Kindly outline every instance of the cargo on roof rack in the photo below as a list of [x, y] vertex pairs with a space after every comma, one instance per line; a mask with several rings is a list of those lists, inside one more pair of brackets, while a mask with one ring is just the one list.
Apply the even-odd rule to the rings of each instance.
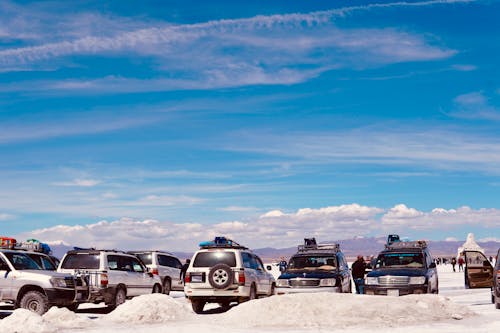
[[329, 252], [336, 251], [336, 252], [340, 251], [340, 246], [338, 243], [328, 244], [317, 244], [315, 238], [305, 238], [304, 240], [304, 244], [302, 245], [298, 245], [298, 253], [313, 252], [311, 251], [318, 252]]
[[219, 248], [227, 248], [244, 249], [248, 249], [247, 247], [243, 246], [236, 242], [232, 240], [222, 236], [218, 236], [212, 241], [207, 241], [199, 243], [199, 247], [202, 249]]
[[419, 241], [401, 241], [390, 244], [391, 245], [388, 244], [385, 246], [387, 250], [394, 249], [413, 248], [427, 248], [427, 244], [426, 241], [422, 240], [417, 240]]

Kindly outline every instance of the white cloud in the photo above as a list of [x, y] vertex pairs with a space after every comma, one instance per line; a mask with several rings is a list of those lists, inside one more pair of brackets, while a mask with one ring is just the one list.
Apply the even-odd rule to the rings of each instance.
[[101, 181], [92, 179], [74, 179], [74, 180], [67, 182], [57, 182], [53, 183], [53, 185], [60, 186], [66, 186], [85, 187], [93, 187], [101, 183]]
[[15, 216], [10, 214], [4, 213], [0, 213], [0, 221], [6, 221], [11, 220], [15, 218]]
[[454, 237], [448, 237], [444, 240], [447, 242], [454, 242], [458, 241], [458, 239]]
[[226, 207], [220, 208], [217, 210], [228, 212], [251, 212], [259, 210], [255, 207], [236, 206], [228, 206]]

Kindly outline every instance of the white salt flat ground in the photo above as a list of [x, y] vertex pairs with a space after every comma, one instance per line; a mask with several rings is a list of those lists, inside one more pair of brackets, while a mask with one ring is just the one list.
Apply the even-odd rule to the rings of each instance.
[[[108, 315], [101, 306], [85, 305], [75, 314], [65, 309], [54, 308], [42, 317], [18, 309], [11, 315], [0, 321], [0, 333], [10, 332], [156, 332], [160, 331], [177, 332], [219, 332], [224, 329], [239, 333], [276, 332], [364, 332], [369, 333], [388, 332], [401, 332], [454, 333], [458, 332], [479, 333], [500, 332], [500, 310], [496, 310], [491, 302], [489, 289], [470, 290], [463, 287], [463, 273], [453, 273], [450, 265], [439, 267], [440, 295], [418, 295], [398, 297], [334, 294], [326, 294], [279, 296], [257, 300], [232, 307], [228, 312], [222, 313], [214, 306], [207, 307], [207, 314], [195, 315], [181, 292], [174, 292], [170, 297], [163, 295], [147, 295], [127, 302]], [[3, 317], [13, 311], [0, 310]]]

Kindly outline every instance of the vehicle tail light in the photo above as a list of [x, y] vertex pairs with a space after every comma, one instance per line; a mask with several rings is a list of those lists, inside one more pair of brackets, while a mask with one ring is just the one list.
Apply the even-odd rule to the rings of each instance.
[[154, 275], [159, 275], [159, 272], [157, 268], [152, 268], [150, 272]]
[[191, 276], [189, 273], [185, 275], [184, 282], [186, 283], [190, 283], [191, 281]]
[[244, 271], [240, 271], [238, 274], [238, 285], [242, 286], [245, 285], [245, 276]]
[[106, 274], [101, 274], [100, 277], [100, 285], [104, 287], [108, 286], [108, 275]]

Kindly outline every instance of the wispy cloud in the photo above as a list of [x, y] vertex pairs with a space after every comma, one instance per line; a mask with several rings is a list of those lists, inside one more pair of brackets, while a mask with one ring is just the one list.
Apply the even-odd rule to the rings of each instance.
[[497, 107], [491, 104], [488, 97], [481, 91], [473, 92], [457, 96], [454, 100], [455, 110], [449, 113], [450, 116], [459, 118], [496, 121], [500, 121], [500, 108]]
[[74, 180], [67, 182], [57, 182], [53, 183], [53, 185], [58, 186], [67, 186], [86, 187], [93, 187], [101, 183], [101, 181], [92, 179], [74, 179]]
[[[438, 44], [426, 37], [394, 29], [341, 29], [334, 24], [334, 18], [344, 18], [349, 14], [362, 11], [395, 7], [412, 7], [474, 2], [465, 0], [443, 1], [401, 2], [348, 7], [309, 13], [258, 16], [240, 19], [229, 19], [184, 25], [165, 23], [157, 23], [153, 26], [129, 23], [122, 25], [132, 30], [125, 31], [117, 24], [110, 24], [106, 18], [102, 18], [110, 28], [104, 35], [87, 29], [89, 35], [76, 38], [68, 37], [62, 40], [0, 50], [0, 72], [11, 68], [28, 67], [45, 62], [55, 65], [53, 60], [78, 55], [109, 56], [123, 55], [130, 57], [152, 56], [157, 59], [159, 74], [166, 72], [173, 75], [176, 79], [157, 77], [149, 80], [112, 76], [80, 80], [65, 80], [30, 86], [11, 84], [2, 90], [47, 90], [107, 92], [143, 91], [149, 89], [153, 91], [180, 89], [206, 89], [263, 84], [293, 84], [303, 82], [319, 75], [323, 72], [339, 68], [363, 68], [407, 61], [429, 61], [449, 58], [458, 52]], [[235, 50], [227, 54], [227, 49]], [[81, 20], [90, 20], [87, 16]]]
[[15, 218], [15, 216], [10, 214], [4, 213], [0, 213], [0, 221], [6, 221], [11, 220]]

